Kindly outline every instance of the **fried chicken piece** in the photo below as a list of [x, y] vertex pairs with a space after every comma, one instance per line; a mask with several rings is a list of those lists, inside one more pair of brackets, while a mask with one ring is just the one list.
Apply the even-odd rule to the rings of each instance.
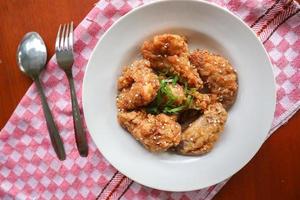
[[218, 139], [220, 134], [224, 129], [225, 123], [227, 119], [227, 113], [221, 103], [216, 103], [208, 106], [207, 110], [205, 110], [203, 115], [198, 118], [197, 120], [190, 124], [190, 125], [182, 134], [182, 138], [180, 144], [176, 148], [177, 152], [181, 154], [188, 155], [199, 155], [204, 154], [212, 150], [215, 143]]
[[190, 64], [188, 57], [189, 55], [187, 43], [185, 38], [181, 36], [173, 34], [164, 34], [155, 36], [152, 40], [144, 42], [141, 48], [142, 54], [144, 58], [149, 60], [153, 69], [167, 71], [171, 74], [177, 75], [181, 77], [182, 81], [186, 81], [190, 87], [198, 88], [202, 88], [203, 83], [195, 67]]
[[165, 68], [167, 68], [171, 74], [178, 75], [180, 78], [181, 82], [187, 82], [188, 86], [194, 88], [201, 89], [203, 86], [203, 82], [200, 77], [195, 67], [189, 62], [188, 53], [187, 55], [181, 56], [177, 56], [177, 55], [166, 57], [164, 60], [164, 64]]
[[192, 100], [189, 104], [188, 109], [183, 111], [179, 116], [178, 121], [180, 124], [183, 132], [193, 121], [194, 121], [199, 118], [200, 115], [207, 109], [209, 105], [216, 103], [217, 101], [216, 95], [212, 94], [203, 94], [197, 91], [195, 91], [190, 94], [192, 98]]
[[188, 54], [188, 48], [187, 43], [185, 38], [179, 35], [171, 34], [161, 34], [163, 35], [158, 35], [154, 36], [152, 40], [145, 41], [142, 46], [141, 50], [144, 57], [150, 61], [154, 68], [162, 68], [164, 67], [163, 58], [176, 55], [179, 56]]
[[147, 148], [150, 152], [162, 152], [167, 150], [171, 147], [178, 145], [180, 141], [181, 135], [181, 129], [180, 125], [169, 116], [164, 114], [154, 115], [148, 114], [143, 111], [134, 111], [130, 112], [118, 112], [118, 119], [121, 126], [130, 132], [132, 136]]
[[223, 57], [209, 52], [205, 50], [197, 50], [192, 52], [190, 56], [190, 60], [192, 64], [196, 67], [201, 77], [207, 85], [211, 93], [216, 94], [218, 98], [218, 101], [222, 103], [224, 107], [228, 110], [232, 106], [235, 101], [238, 88], [237, 75], [236, 71], [234, 69], [231, 65], [228, 60]]
[[210, 104], [216, 103], [217, 99], [216, 95], [212, 94], [204, 94], [197, 91], [196, 91], [191, 94], [193, 98], [193, 101], [191, 105], [190, 106], [191, 109], [194, 109], [203, 111], [207, 109]]
[[158, 77], [153, 71], [150, 67], [150, 61], [142, 59], [144, 60], [139, 60], [134, 62], [130, 67], [125, 67], [121, 75], [118, 80], [118, 89], [120, 92], [117, 98], [117, 106], [119, 109], [128, 110], [134, 109], [139, 107], [144, 106], [151, 102], [156, 96], [159, 88], [159, 82]]

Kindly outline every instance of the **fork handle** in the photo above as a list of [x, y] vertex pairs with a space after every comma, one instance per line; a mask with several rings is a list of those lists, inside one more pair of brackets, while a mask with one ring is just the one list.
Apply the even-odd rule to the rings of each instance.
[[40, 96], [43, 109], [45, 118], [46, 118], [46, 122], [50, 137], [51, 142], [54, 149], [57, 155], [60, 160], [65, 160], [66, 158], [65, 150], [63, 144], [62, 140], [60, 136], [56, 125], [54, 121], [50, 110], [44, 93], [43, 90], [39, 77], [33, 78]]
[[74, 82], [71, 69], [70, 70], [66, 72], [68, 79], [70, 87], [71, 99], [72, 105], [73, 123], [74, 121], [75, 136], [77, 147], [78, 150], [80, 155], [83, 157], [87, 157], [88, 153], [88, 147], [87, 142], [86, 135], [84, 131], [80, 114], [79, 106], [78, 105], [76, 93], [74, 85]]

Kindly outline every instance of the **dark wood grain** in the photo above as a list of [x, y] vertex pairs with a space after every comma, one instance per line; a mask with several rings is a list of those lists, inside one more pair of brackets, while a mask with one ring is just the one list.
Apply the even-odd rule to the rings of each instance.
[[[29, 31], [35, 31], [39, 32], [47, 44], [49, 57], [53, 54], [54, 49], [53, 47], [58, 25], [73, 20], [75, 24], [79, 23], [92, 7], [96, 0], [64, 0], [54, 1], [46, 0], [40, 1], [28, 0], [24, 1], [14, 0], [0, 0], [0, 17], [1, 21], [0, 32], [0, 40], [1, 38], [0, 50], [0, 128], [4, 126], [16, 106], [32, 82], [24, 75], [18, 69], [15, 56], [18, 43], [24, 34]], [[298, 112], [287, 124], [283, 126], [271, 137], [267, 140], [254, 158], [242, 170], [235, 174], [219, 193], [215, 197], [216, 200], [224, 200], [241, 199], [245, 200], [258, 199], [300, 199], [300, 125], [300, 112]]]

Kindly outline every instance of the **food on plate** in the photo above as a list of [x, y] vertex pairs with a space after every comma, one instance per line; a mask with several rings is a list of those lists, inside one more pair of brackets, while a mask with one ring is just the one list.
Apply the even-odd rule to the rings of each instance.
[[223, 106], [219, 103], [215, 103], [208, 106], [208, 108], [204, 111], [203, 115], [196, 120], [190, 124], [188, 128], [182, 132], [181, 140], [180, 144], [176, 148], [177, 152], [181, 154], [188, 155], [200, 155], [211, 151], [215, 143], [218, 139], [220, 134], [224, 129], [225, 123], [227, 119], [227, 113]]
[[193, 98], [193, 101], [190, 106], [191, 109], [199, 110], [203, 110], [202, 111], [206, 110], [209, 105], [215, 102], [216, 102], [216, 95], [210, 94], [204, 94], [197, 91], [196, 91], [192, 93], [191, 94]]
[[137, 108], [146, 105], [152, 101], [156, 97], [159, 86], [159, 82], [158, 77], [153, 71], [150, 67], [150, 61], [142, 59], [144, 60], [140, 60], [133, 62], [132, 66], [127, 66], [124, 68], [122, 73], [118, 80], [118, 89], [120, 92], [117, 99], [117, 107], [120, 109], [128, 110]]
[[220, 101], [226, 109], [229, 109], [233, 104], [235, 100], [238, 88], [237, 77], [237, 73], [231, 65], [228, 60], [221, 56], [212, 53], [205, 50], [197, 50], [192, 52], [190, 56], [190, 60], [193, 65], [197, 68], [199, 74], [206, 84], [210, 92], [217, 95], [218, 101]]
[[188, 56], [188, 51], [189, 53], [188, 46], [186, 40], [186, 38], [182, 36], [173, 34], [163, 34], [161, 35], [157, 35], [152, 38], [153, 39], [147, 40], [145, 41], [142, 46], [141, 51], [143, 55], [143, 57], [149, 60], [155, 68], [164, 68], [164, 59], [170, 56]]
[[133, 111], [129, 112], [119, 112], [118, 119], [122, 127], [123, 127], [129, 131], [135, 139], [142, 143], [147, 149], [153, 152], [160, 152], [168, 150], [171, 147], [173, 147], [179, 144], [181, 137], [181, 128], [179, 124], [171, 117], [165, 114], [160, 114], [156, 115], [148, 114], [143, 111]]
[[143, 59], [134, 61], [131, 65], [124, 67], [117, 83], [118, 93], [116, 102], [118, 110], [118, 120], [121, 126], [125, 129], [138, 141], [147, 149], [152, 152], [159, 152], [170, 151], [184, 155], [201, 155], [207, 153], [212, 150], [220, 135], [224, 129], [228, 114], [227, 111], [234, 104], [238, 89], [237, 74], [227, 59], [206, 50], [197, 50], [190, 53], [186, 38], [182, 36], [174, 34], [162, 34], [157, 35], [143, 43], [141, 49]]
[[149, 60], [153, 69], [159, 70], [171, 74], [180, 76], [180, 81], [186, 81], [190, 87], [202, 88], [203, 83], [195, 67], [191, 65], [189, 59], [189, 55], [187, 43], [185, 38], [181, 36], [173, 34], [164, 34], [155, 36], [153, 39], [144, 42], [141, 49], [142, 54], [144, 58]]

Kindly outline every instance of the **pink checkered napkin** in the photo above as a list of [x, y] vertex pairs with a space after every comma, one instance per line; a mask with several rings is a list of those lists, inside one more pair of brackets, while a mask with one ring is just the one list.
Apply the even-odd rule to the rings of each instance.
[[[210, 200], [222, 187], [226, 181], [201, 190], [190, 192], [171, 193], [148, 188], [134, 182], [116, 171], [102, 156], [88, 134], [90, 150], [88, 158], [81, 158], [78, 154], [75, 143], [68, 84], [65, 75], [57, 66], [55, 58], [51, 58], [46, 71], [41, 77], [51, 109], [64, 141], [67, 155], [67, 160], [60, 162], [57, 158], [50, 143], [41, 105], [35, 86], [31, 86], [2, 130], [0, 136], [0, 199], [126, 199], [201, 199]], [[270, 133], [274, 132], [277, 128], [287, 121], [300, 108], [300, 21], [299, 6], [296, 2], [283, 0], [213, 0], [211, 1], [226, 8], [242, 19], [255, 31], [267, 50], [272, 61], [274, 74], [276, 79], [277, 95], [276, 113]], [[135, 0], [117, 0], [107, 1], [101, 0], [75, 30], [75, 64], [73, 70], [75, 78], [79, 103], [81, 104], [81, 88], [85, 67], [92, 51], [100, 37], [118, 18], [137, 6], [147, 2]]]

